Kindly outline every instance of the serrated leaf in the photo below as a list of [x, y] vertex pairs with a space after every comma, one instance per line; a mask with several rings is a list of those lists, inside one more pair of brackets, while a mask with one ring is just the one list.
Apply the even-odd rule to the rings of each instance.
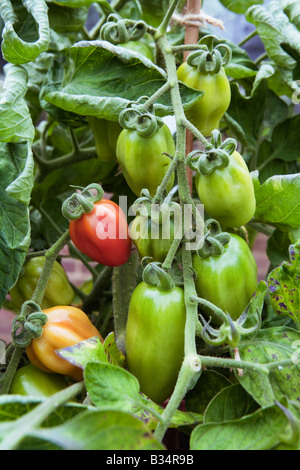
[[267, 375], [246, 369], [241, 377], [237, 375], [238, 380], [248, 393], [253, 397], [256, 402], [262, 406], [267, 406], [271, 404], [276, 400], [280, 401], [284, 397], [290, 400], [299, 401], [300, 381], [300, 368], [293, 360], [293, 355], [295, 352], [295, 342], [300, 341], [300, 333], [293, 329], [283, 326], [263, 329], [258, 332], [254, 338], [246, 339], [241, 340], [238, 347], [240, 356], [242, 360], [255, 363], [266, 364], [286, 360], [290, 361], [290, 365], [273, 369]]
[[254, 403], [253, 400], [241, 386], [240, 384], [233, 384], [221, 390], [211, 401], [206, 409], [204, 416], [204, 423], [221, 422], [230, 421], [241, 418], [249, 413]]
[[3, 95], [0, 94], [0, 113], [1, 117], [0, 124], [0, 141], [5, 142], [20, 142], [24, 140], [33, 140], [35, 134], [35, 130], [32, 121], [27, 104], [25, 100], [25, 95], [27, 92], [27, 80], [28, 78], [26, 70], [22, 67], [9, 64], [4, 68], [5, 74], [5, 80], [3, 86]]
[[80, 342], [72, 346], [60, 349], [56, 351], [58, 355], [72, 364], [84, 369], [86, 364], [89, 362], [105, 362], [121, 366], [124, 366], [125, 358], [121, 352], [117, 348], [114, 338], [114, 333], [110, 333], [103, 342], [96, 336]]
[[274, 130], [272, 136], [273, 153], [272, 156], [274, 158], [279, 158], [283, 160], [289, 161], [293, 161], [298, 159], [300, 152], [299, 133], [300, 119], [300, 115], [296, 115], [280, 123]]
[[259, 35], [264, 44], [266, 51], [271, 59], [276, 63], [281, 66], [288, 69], [293, 69], [295, 66], [295, 60], [281, 48], [281, 44], [285, 39], [283, 27], [282, 23], [276, 21], [276, 17], [264, 7], [260, 5], [254, 5], [247, 10], [246, 17], [247, 20], [255, 25]]
[[255, 218], [261, 222], [268, 223], [285, 231], [300, 227], [300, 174], [282, 175], [276, 175], [268, 179], [261, 185], [258, 179], [257, 172], [252, 173], [256, 200], [256, 209]]
[[249, 95], [245, 96], [241, 92], [237, 83], [231, 83], [231, 103], [225, 115], [225, 120], [233, 131], [238, 139], [251, 151], [255, 151], [262, 123], [264, 119], [265, 111], [264, 107], [262, 104], [266, 102], [268, 96], [265, 81], [274, 73], [274, 69], [269, 64], [261, 67], [255, 78]]
[[[29, 220], [28, 201], [30, 194], [30, 187], [31, 179], [26, 180], [26, 165], [28, 169], [28, 143], [0, 143], [0, 234], [0, 306], [1, 306], [9, 290], [13, 286], [17, 279], [25, 258], [30, 242], [30, 227]], [[11, 188], [12, 194], [9, 194], [7, 188]]]
[[[84, 116], [92, 115], [101, 118], [116, 121], [120, 113], [131, 101], [135, 101], [141, 96], [150, 96], [164, 84], [166, 79], [164, 71], [155, 65], [147, 58], [135, 52], [112, 44], [106, 41], [82, 41], [63, 52], [70, 58], [65, 67], [64, 74], [56, 70], [54, 77], [49, 77], [48, 83], [41, 92], [43, 100], [66, 111]], [[165, 93], [155, 102], [155, 110], [158, 116], [165, 116], [173, 113], [170, 93]], [[192, 89], [180, 83], [180, 89], [184, 107], [189, 107], [202, 96], [202, 91]], [[47, 110], [47, 102], [45, 106]]]
[[102, 342], [99, 337], [95, 336], [86, 340], [84, 340], [74, 345], [65, 348], [59, 349], [56, 352], [60, 357], [66, 360], [72, 364], [83, 369], [84, 369], [87, 363], [92, 361], [99, 362], [108, 362], [108, 358], [103, 348]]
[[189, 411], [204, 414], [206, 408], [209, 403], [218, 392], [223, 389], [231, 385], [231, 382], [224, 376], [217, 372], [213, 370], [203, 370], [199, 379], [197, 383], [193, 389], [187, 393], [185, 400], [186, 402], [186, 407], [187, 411]]
[[270, 302], [275, 312], [279, 315], [287, 315], [293, 319], [300, 330], [300, 265], [299, 261], [300, 253], [300, 241], [296, 244], [289, 247], [291, 263], [284, 262], [270, 273], [268, 277], [268, 286], [270, 294]]
[[[3, 39], [2, 46], [3, 57], [9, 62], [15, 64], [24, 64], [33, 60], [42, 52], [46, 50], [49, 44], [50, 34], [47, 10], [47, 6], [44, 0], [21, 0], [28, 13], [28, 17], [30, 20], [28, 25], [29, 31], [32, 30], [32, 18], [38, 27], [38, 39], [32, 42], [28, 42], [26, 36], [28, 29], [25, 28], [22, 32], [23, 38], [18, 35], [14, 27], [18, 23], [19, 19], [10, 1], [9, 0], [0, 4], [0, 14], [4, 20], [5, 24], [2, 34]], [[22, 18], [22, 23], [24, 23], [24, 18]]]
[[288, 422], [286, 417], [282, 410], [275, 404], [266, 408], [260, 409], [251, 415], [237, 420], [228, 421], [224, 423], [210, 423], [197, 426], [191, 435], [190, 446], [191, 450], [270, 450], [281, 442], [281, 438], [286, 429]]
[[[125, 412], [109, 410], [110, 411], [88, 411], [79, 415], [60, 426], [45, 429], [41, 429], [31, 434], [38, 438], [51, 442], [60, 448], [66, 450], [153, 450], [164, 450], [164, 446], [154, 438], [152, 433], [141, 420]], [[113, 459], [111, 455], [111, 463], [108, 459], [108, 463], [114, 464]]]
[[298, 0], [281, 0], [280, 4], [283, 9], [285, 13], [289, 18], [292, 23], [294, 23], [297, 28], [300, 29], [300, 5]]
[[140, 401], [139, 392], [139, 383], [137, 379], [126, 370], [118, 366], [97, 362], [91, 362], [86, 365], [84, 372], [84, 379], [90, 399], [95, 406], [104, 409], [115, 409], [119, 410], [130, 411], [133, 409], [133, 405]]

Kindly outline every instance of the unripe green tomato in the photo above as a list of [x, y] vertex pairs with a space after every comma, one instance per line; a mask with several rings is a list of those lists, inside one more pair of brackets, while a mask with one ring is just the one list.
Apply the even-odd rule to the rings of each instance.
[[118, 44], [118, 45], [123, 47], [129, 50], [131, 50], [139, 53], [152, 61], [154, 60], [153, 54], [149, 47], [144, 43], [141, 41], [127, 41], [129, 42]]
[[210, 175], [202, 175], [197, 172], [195, 183], [197, 193], [201, 202], [204, 206], [205, 211], [212, 217], [216, 219], [225, 227], [238, 227], [246, 224], [253, 218], [256, 208], [256, 202], [253, 183], [247, 166], [242, 156], [236, 151], [230, 156], [229, 165], [225, 168], [215, 169]]
[[[193, 267], [195, 271], [195, 284], [198, 296], [209, 301], [229, 314], [233, 320], [237, 320], [244, 311], [256, 289], [257, 285], [257, 264], [249, 247], [245, 241], [237, 235], [231, 234], [230, 242], [225, 246], [222, 254], [218, 256], [210, 256], [206, 258], [202, 258], [197, 253], [193, 257]], [[206, 314], [211, 317], [215, 324], [219, 323], [211, 310], [203, 309]]]
[[[153, 261], [162, 262], [165, 260], [174, 238], [174, 223], [171, 219], [166, 235], [164, 232], [164, 228], [161, 224], [157, 224], [150, 220], [152, 219], [141, 216], [137, 216], [133, 221], [130, 227], [130, 235], [133, 242], [137, 248], [141, 258], [146, 257], [151, 257]], [[155, 238], [157, 234], [158, 238]]]
[[230, 85], [223, 67], [218, 73], [200, 73], [196, 68], [191, 66], [184, 62], [177, 70], [178, 79], [190, 87], [204, 91], [204, 95], [193, 105], [186, 111], [186, 116], [199, 131], [205, 136], [209, 136], [214, 129], [218, 129], [220, 121], [230, 105], [231, 95]]
[[128, 369], [139, 381], [141, 391], [156, 403], [161, 404], [172, 394], [184, 356], [184, 336], [186, 313], [183, 288], [177, 287], [169, 291], [164, 291], [142, 282], [135, 289], [131, 298], [126, 329], [126, 353]]
[[[18, 280], [11, 290], [10, 293], [11, 299], [16, 307], [20, 308], [24, 302], [31, 299], [43, 269], [45, 258], [44, 256], [40, 256], [29, 259], [24, 265]], [[60, 304], [69, 305], [73, 300], [74, 296], [74, 292], [69, 282], [64, 268], [55, 260], [41, 304], [41, 309], [49, 308]]]
[[[162, 153], [166, 153], [174, 156], [175, 152], [175, 144], [171, 132], [165, 123], [155, 134], [148, 137], [142, 136], [135, 130], [123, 129], [119, 136], [117, 143], [117, 158], [127, 184], [136, 195], [140, 196], [141, 191], [144, 187], [149, 190], [150, 194], [154, 197], [157, 188], [161, 183], [171, 163], [171, 159]], [[172, 189], [174, 182], [174, 175], [173, 173], [166, 188], [168, 192]]]
[[122, 129], [118, 122], [114, 121], [110, 121], [103, 119], [99, 119], [93, 116], [89, 116], [89, 121], [93, 134], [95, 142], [97, 155], [101, 161], [116, 161], [116, 145], [118, 137]]
[[10, 392], [12, 394], [17, 394], [25, 396], [31, 396], [41, 398], [48, 397], [67, 387], [67, 383], [63, 376], [56, 374], [49, 374], [39, 369], [31, 363], [30, 363], [18, 369], [15, 374], [11, 385]]

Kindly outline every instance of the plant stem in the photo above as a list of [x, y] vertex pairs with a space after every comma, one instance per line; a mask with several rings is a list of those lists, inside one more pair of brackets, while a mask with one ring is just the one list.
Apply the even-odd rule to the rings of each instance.
[[268, 375], [269, 370], [266, 364], [255, 363], [251, 362], [234, 359], [210, 356], [200, 356], [201, 361], [203, 366], [210, 367], [229, 368], [246, 369], [251, 370], [262, 373]]
[[255, 29], [239, 42], [238, 46], [240, 47], [242, 46], [249, 41], [258, 34], [256, 29]]
[[[184, 359], [182, 365], [174, 391], [163, 414], [163, 423], [158, 423], [155, 433], [156, 438], [161, 441], [174, 414], [188, 390], [193, 387], [201, 372], [201, 362], [197, 353], [195, 340], [198, 317], [197, 308], [197, 304], [191, 301], [191, 296], [196, 294], [192, 270], [191, 269], [191, 252], [183, 246], [183, 268], [186, 314]], [[176, 143], [177, 173], [178, 177], [179, 193], [182, 209], [184, 209], [184, 204], [191, 203], [192, 201], [189, 189], [185, 161], [185, 156], [186, 134], [184, 125], [185, 117], [178, 84], [175, 59], [170, 46], [165, 36], [157, 37], [157, 44], [164, 56], [168, 78], [170, 85], [170, 93], [176, 121], [177, 133]]]
[[[67, 231], [57, 240], [53, 246], [48, 249], [45, 253], [45, 262], [39, 279], [34, 292], [31, 299], [34, 303], [35, 302], [40, 305], [42, 301], [54, 263], [60, 251], [65, 245], [69, 237], [69, 232]], [[11, 383], [13, 377], [17, 368], [23, 352], [23, 348], [16, 347], [13, 353], [9, 364], [0, 382], [1, 386], [1, 394], [8, 393]], [[24, 315], [25, 315], [30, 312], [30, 306], [28, 306], [28, 312], [25, 307], [24, 311]]]
[[204, 306], [212, 310], [214, 313], [221, 321], [228, 322], [228, 318], [226, 314], [224, 313], [222, 309], [219, 308], [215, 305], [207, 300], [203, 298], [199, 298], [197, 295], [193, 295], [191, 298], [191, 300]]
[[139, 261], [139, 256], [137, 252], [133, 252], [128, 262], [122, 266], [116, 267], [115, 266], [112, 279], [113, 293], [113, 304], [114, 326], [116, 339], [116, 343], [121, 352], [125, 353], [125, 335], [129, 303], [133, 291], [136, 286], [136, 273]]
[[61, 250], [67, 243], [69, 239], [70, 235], [68, 230], [45, 252], [45, 261], [42, 272], [31, 300], [37, 304], [41, 304], [47, 285], [54, 263], [58, 255]]
[[162, 181], [162, 183], [158, 186], [153, 202], [155, 204], [159, 203], [162, 199], [164, 193], [166, 189], [168, 183], [171, 176], [174, 172], [177, 166], [178, 162], [178, 154], [175, 154]]
[[162, 22], [159, 27], [158, 27], [154, 36], [155, 41], [156, 40], [160, 37], [164, 35], [167, 31], [167, 29], [171, 20], [173, 14], [179, 2], [179, 0], [173, 0]]
[[83, 311], [87, 312], [90, 311], [93, 306], [94, 302], [100, 297], [102, 292], [107, 286], [112, 276], [113, 270], [114, 269], [108, 266], [105, 266], [102, 270], [98, 275], [98, 277], [95, 282], [93, 288], [91, 292], [86, 298], [83, 303], [82, 307]]
[[261, 64], [259, 63], [263, 61], [263, 60], [268, 58], [268, 54], [269, 53], [265, 52], [263, 53], [258, 57], [254, 60], [254, 62], [256, 65]]
[[62, 390], [48, 398], [31, 411], [20, 418], [12, 424], [12, 430], [3, 440], [0, 445], [0, 450], [12, 450], [17, 449], [18, 446], [22, 441], [25, 436], [30, 434], [30, 432], [40, 426], [47, 417], [61, 405], [80, 393], [85, 387], [83, 381], [72, 385]]
[[17, 348], [15, 346], [9, 363], [4, 375], [2, 377], [0, 381], [0, 395], [4, 395], [9, 393], [10, 387], [14, 376], [21, 358], [23, 353], [23, 348]]
[[50, 172], [57, 169], [62, 168], [69, 165], [94, 158], [96, 157], [96, 147], [91, 147], [89, 148], [81, 149], [77, 152], [72, 151], [71, 153], [62, 156], [52, 160], [46, 160], [39, 157], [34, 151], [34, 157], [37, 162], [42, 168], [42, 169], [46, 170]]
[[183, 45], [173, 46], [172, 49], [173, 53], [177, 53], [187, 51], [193, 51], [202, 50], [200, 49], [204, 47], [203, 46], [196, 44], [187, 44]]
[[208, 141], [198, 129], [189, 121], [185, 118], [183, 123], [187, 130], [188, 130], [195, 136], [197, 140], [201, 141], [201, 143], [206, 147], [204, 148], [209, 148], [211, 145]]
[[173, 240], [171, 246], [165, 259], [162, 265], [162, 268], [167, 270], [171, 268], [173, 260], [177, 252], [182, 239], [178, 237]]
[[170, 89], [170, 85], [168, 81], [163, 85], [142, 105], [143, 107], [143, 109], [147, 110], [153, 104], [157, 101], [158, 98]]

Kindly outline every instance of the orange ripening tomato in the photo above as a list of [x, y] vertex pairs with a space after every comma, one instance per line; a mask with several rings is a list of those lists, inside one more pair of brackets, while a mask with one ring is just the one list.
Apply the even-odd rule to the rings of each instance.
[[77, 380], [82, 380], [83, 376], [83, 370], [57, 355], [56, 350], [74, 345], [84, 340], [97, 336], [102, 340], [102, 337], [97, 329], [91, 322], [86, 314], [78, 308], [70, 306], [56, 306], [42, 311], [48, 316], [47, 322], [43, 327], [43, 332], [42, 336], [33, 340], [26, 349], [26, 353], [30, 361], [36, 366], [42, 370], [49, 373], [57, 373], [65, 375]]
[[106, 199], [102, 199], [94, 204], [94, 208], [92, 212], [84, 214], [78, 219], [71, 221], [69, 226], [70, 236], [75, 246], [83, 253], [93, 260], [101, 264], [112, 267], [119, 266], [126, 263], [130, 257], [131, 249], [131, 241], [129, 234], [127, 221], [124, 213], [120, 207], [112, 201]]

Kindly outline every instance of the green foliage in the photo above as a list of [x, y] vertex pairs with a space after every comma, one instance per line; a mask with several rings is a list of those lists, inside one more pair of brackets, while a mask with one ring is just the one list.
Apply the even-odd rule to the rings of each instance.
[[[232, 59], [225, 67], [231, 90], [231, 103], [220, 124], [222, 136], [236, 139], [239, 151], [250, 169], [255, 193], [256, 209], [254, 217], [243, 229], [243, 235], [261, 232], [268, 236], [266, 254], [270, 263], [266, 279], [260, 282], [239, 323], [229, 323], [230, 333], [241, 332], [238, 348], [234, 348], [225, 342], [213, 347], [204, 340], [209, 334], [215, 338], [220, 332], [207, 325], [205, 337], [199, 320], [194, 331], [190, 322], [185, 332], [188, 349], [197, 335], [196, 348], [203, 367], [188, 390], [189, 378], [179, 375], [178, 384], [185, 390], [184, 405], [169, 415], [168, 407], [159, 406], [141, 393], [138, 381], [127, 369], [124, 331], [129, 302], [134, 288], [142, 279], [142, 270], [136, 252], [128, 263], [112, 272], [94, 263], [68, 243], [70, 257], [81, 261], [90, 272], [91, 278], [89, 286], [76, 287], [76, 305], [83, 309], [101, 332], [104, 341], [94, 338], [57, 351], [60, 357], [83, 369], [84, 385], [72, 384], [54, 396], [43, 400], [9, 394], [9, 386], [0, 379], [0, 448], [66, 450], [166, 450], [157, 432], [165, 426], [184, 438], [190, 450], [300, 450], [299, 434], [300, 424], [299, 402], [300, 376], [299, 358], [300, 330], [299, 244], [300, 236], [300, 152], [299, 135], [300, 11], [299, 2], [294, 0], [275, 0], [269, 3], [249, 0], [230, 1], [220, 0], [222, 5], [237, 15], [243, 15], [264, 47], [263, 55], [252, 60], [245, 50], [246, 39], [238, 45], [228, 40], [214, 27], [199, 29], [199, 39], [211, 33], [232, 49]], [[178, 113], [178, 100], [174, 105], [174, 81], [167, 87], [173, 50], [177, 66], [182, 62], [185, 28], [174, 21], [164, 36], [168, 42], [169, 63], [162, 57], [163, 47], [155, 33], [172, 1], [124, 0], [2, 0], [0, 7], [1, 48], [5, 63], [0, 95], [0, 307], [11, 306], [7, 296], [19, 276], [27, 256], [37, 251], [51, 250], [69, 227], [61, 212], [61, 204], [74, 190], [98, 181], [117, 203], [119, 196], [128, 196], [128, 207], [136, 200], [116, 162], [104, 162], [98, 158], [93, 135], [89, 125], [89, 116], [117, 122], [120, 113], [142, 97], [150, 98], [148, 109], [160, 120]], [[153, 61], [135, 52], [100, 39], [100, 29], [112, 12], [125, 19], [143, 20], [149, 25], [143, 40], [156, 53]], [[178, 276], [188, 287], [185, 299], [189, 312], [202, 312], [190, 299], [194, 292], [191, 286], [194, 274], [185, 264], [180, 243], [170, 248], [167, 265], [180, 244], [175, 261]], [[203, 92], [179, 82], [179, 90], [185, 114], [203, 96]], [[179, 197], [187, 197], [182, 176], [178, 170]], [[97, 23], [88, 31], [87, 20], [93, 10]], [[17, 367], [8, 347], [6, 360]], [[27, 362], [27, 356], [20, 351], [21, 363]], [[177, 144], [177, 157], [185, 153]], [[174, 141], [181, 131], [177, 127]]]

